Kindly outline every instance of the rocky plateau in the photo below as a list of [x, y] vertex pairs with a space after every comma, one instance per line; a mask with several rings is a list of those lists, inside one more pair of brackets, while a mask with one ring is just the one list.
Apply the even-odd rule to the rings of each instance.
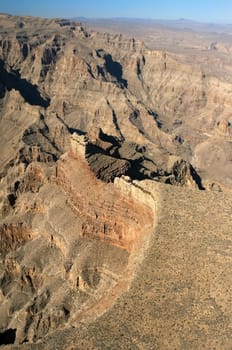
[[175, 349], [231, 349], [231, 273], [232, 241], [231, 229], [232, 187], [232, 151], [231, 52], [229, 43], [224, 41], [216, 43], [204, 52], [197, 44], [190, 55], [185, 49], [151, 48], [139, 40], [127, 38], [121, 34], [94, 31], [75, 20], [20, 17], [0, 14], [0, 346], [4, 349], [158, 349], [162, 350]]

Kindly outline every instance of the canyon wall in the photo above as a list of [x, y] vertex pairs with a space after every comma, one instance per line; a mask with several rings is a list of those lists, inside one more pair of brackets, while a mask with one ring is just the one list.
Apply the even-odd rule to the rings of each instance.
[[[104, 314], [129, 290], [142, 263], [156, 228], [162, 197], [159, 189], [166, 185], [175, 196], [185, 189], [192, 199], [198, 190], [229, 191], [231, 187], [231, 153], [230, 78], [219, 77], [217, 71], [206, 71], [181, 57], [172, 53], [148, 50], [140, 41], [126, 39], [120, 35], [103, 34], [91, 31], [78, 22], [55, 19], [26, 18], [0, 15], [0, 233], [1, 248], [0, 263], [0, 343], [5, 344], [9, 334], [15, 343], [26, 347], [42, 341], [45, 335], [49, 337], [52, 332], [70, 329]], [[147, 293], [153, 293], [147, 286]]]

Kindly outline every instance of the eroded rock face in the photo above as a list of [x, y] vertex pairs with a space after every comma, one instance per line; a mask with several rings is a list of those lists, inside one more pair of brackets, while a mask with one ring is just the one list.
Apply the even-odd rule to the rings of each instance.
[[230, 138], [231, 134], [231, 130], [230, 127], [231, 125], [230, 121], [226, 119], [223, 119], [217, 122], [217, 126], [219, 133], [220, 133], [225, 136], [229, 136]]
[[106, 182], [112, 182], [116, 177], [120, 177], [126, 175], [135, 180], [150, 179], [171, 184], [202, 189], [201, 179], [190, 163], [176, 156], [169, 156], [167, 163], [162, 165], [160, 169], [155, 162], [147, 160], [147, 151], [146, 146], [141, 146], [135, 143], [130, 143], [105, 134], [100, 129], [93, 137], [92, 133], [83, 135], [73, 134], [71, 138], [71, 148], [69, 154], [73, 157], [80, 157], [87, 160], [90, 168], [94, 173], [96, 177]]
[[32, 239], [35, 235], [28, 228], [24, 227], [23, 228], [23, 223], [22, 223], [15, 225], [11, 224], [7, 225], [7, 224], [3, 225], [0, 229], [0, 242], [1, 244], [0, 253], [5, 256], [8, 253], [17, 249], [28, 241]]
[[[149, 51], [140, 42], [127, 40], [119, 35], [112, 35], [90, 32], [79, 23], [67, 21], [66, 25], [60, 25], [59, 21], [44, 21], [36, 18], [32, 24], [28, 19], [23, 21], [24, 35], [20, 26], [16, 26], [14, 17], [2, 16], [1, 21], [8, 24], [7, 31], [1, 33], [1, 66], [3, 71], [1, 83], [1, 89], [3, 114], [11, 120], [19, 119], [16, 115], [25, 113], [19, 111], [26, 100], [28, 112], [34, 114], [34, 121], [38, 118], [34, 113], [40, 109], [47, 109], [42, 113], [46, 124], [51, 119], [53, 125], [47, 125], [47, 132], [43, 127], [38, 133], [45, 132], [44, 136], [49, 138], [51, 156], [55, 156], [65, 148], [65, 134], [70, 131], [90, 132], [97, 126], [107, 135], [111, 135], [117, 139], [142, 146], [146, 145], [150, 151], [145, 154], [149, 161], [155, 163], [159, 168], [166, 167], [169, 155], [178, 155], [184, 160], [194, 164], [208, 182], [218, 181], [217, 177], [202, 166], [203, 162], [197, 161], [194, 156], [195, 148], [210, 137], [215, 128], [216, 120], [225, 111], [218, 111], [216, 106], [225, 104], [229, 105], [228, 89], [213, 76], [209, 76], [184, 62], [179, 62], [180, 57], [165, 52]], [[228, 137], [228, 132], [220, 121], [218, 129], [220, 137]], [[22, 126], [21, 132], [36, 127], [26, 119]], [[115, 176], [127, 171], [128, 163], [121, 164], [123, 171], [118, 172], [114, 170]], [[219, 101], [219, 88], [223, 90], [223, 103]], [[15, 90], [22, 100], [16, 103]], [[191, 74], [191, 86], [185, 84]], [[115, 161], [111, 159], [112, 169], [116, 167]], [[207, 108], [208, 114], [207, 120], [204, 112]], [[54, 130], [59, 122], [58, 130]], [[195, 118], [196, 110], [199, 116]], [[18, 104], [18, 111], [14, 110]]]
[[[131, 263], [130, 258], [136, 248], [138, 239], [141, 243], [154, 225], [154, 215], [152, 205], [139, 200], [139, 195], [130, 194], [121, 187], [105, 183], [97, 179], [82, 154], [72, 156], [72, 149], [56, 163], [56, 170], [46, 184], [44, 183], [36, 193], [34, 211], [28, 208], [27, 215], [31, 216], [30, 226], [32, 231], [22, 225], [4, 225], [1, 229], [1, 252], [5, 259], [1, 261], [1, 269], [2, 273], [0, 283], [4, 299], [11, 295], [9, 302], [1, 306], [1, 312], [4, 316], [1, 321], [1, 331], [13, 324], [16, 330], [16, 342], [35, 342], [49, 332], [58, 327], [63, 327], [67, 322], [74, 325], [80, 317], [84, 318], [88, 308], [101, 308], [100, 300], [115, 288], [114, 297], [109, 297], [111, 302], [122, 292], [124, 283], [123, 274], [127, 272]], [[33, 193], [32, 189], [22, 189], [19, 184], [17, 188], [18, 197], [14, 204], [14, 212], [17, 216], [26, 214], [26, 210], [22, 207], [25, 197]], [[21, 315], [20, 320], [14, 320], [14, 315], [16, 311]], [[107, 308], [107, 302], [105, 306], [101, 312]], [[27, 182], [32, 183], [30, 177]]]
[[[69, 194], [71, 207], [77, 214], [80, 213], [82, 223], [80, 233], [84, 237], [88, 237], [105, 240], [130, 250], [137, 235], [143, 228], [146, 232], [146, 226], [152, 225], [152, 211], [151, 213], [138, 203], [133, 202], [132, 198], [125, 196], [116, 190], [112, 184], [105, 184], [98, 180], [94, 180], [94, 175], [85, 163], [81, 159], [62, 158], [62, 161], [58, 163], [57, 174], [57, 182], [63, 188], [65, 192]], [[75, 164], [80, 166], [79, 172], [75, 174]], [[139, 218], [142, 214], [143, 219]]]
[[[158, 193], [154, 184], [158, 182], [197, 189], [202, 189], [209, 173], [203, 181], [191, 164], [192, 159], [200, 169], [206, 168], [201, 150], [208, 136], [200, 134], [199, 143], [188, 127], [183, 115], [191, 101], [190, 117], [198, 107], [202, 111], [210, 101], [216, 99], [218, 90], [214, 78], [209, 92], [206, 88], [206, 77], [197, 71], [192, 82], [193, 95], [183, 83], [193, 73], [188, 65], [180, 67], [174, 56], [147, 50], [142, 43], [119, 36], [91, 32], [78, 23], [70, 21], [22, 18], [0, 15], [2, 25], [0, 29], [0, 187], [0, 334], [5, 340], [9, 331], [12, 341], [18, 344], [35, 343], [55, 330], [78, 325], [80, 321], [85, 322], [105, 313], [130, 285], [137, 267], [142, 260], [155, 224]], [[207, 132], [214, 131], [220, 145], [220, 137], [228, 137], [228, 123], [219, 125], [207, 123]], [[207, 181], [207, 189], [221, 189], [219, 181]], [[173, 87], [168, 77], [172, 76], [177, 85]], [[168, 86], [163, 83], [163, 79], [169, 80]], [[225, 100], [230, 103], [225, 91]], [[172, 98], [168, 100], [168, 92]]]

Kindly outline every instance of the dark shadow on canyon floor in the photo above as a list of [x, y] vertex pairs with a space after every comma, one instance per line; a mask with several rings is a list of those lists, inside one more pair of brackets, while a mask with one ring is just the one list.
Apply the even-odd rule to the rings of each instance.
[[31, 105], [37, 105], [46, 108], [48, 107], [50, 103], [50, 99], [44, 99], [40, 94], [37, 88], [37, 86], [32, 84], [25, 79], [21, 78], [19, 73], [18, 72], [14, 72], [10, 73], [4, 68], [4, 61], [0, 59], [0, 82], [7, 90], [11, 90], [14, 89], [18, 91], [24, 99], [25, 101]]

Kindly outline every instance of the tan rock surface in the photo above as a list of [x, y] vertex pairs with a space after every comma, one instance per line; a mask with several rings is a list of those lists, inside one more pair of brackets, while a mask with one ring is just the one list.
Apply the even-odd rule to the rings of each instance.
[[[185, 52], [150, 50], [140, 41], [126, 39], [121, 35], [94, 32], [74, 21], [0, 15], [0, 302], [0, 344], [12, 349], [202, 349], [231, 349], [231, 343], [231, 233], [231, 155], [231, 96], [230, 71], [228, 66], [230, 51], [218, 42], [201, 58], [202, 46], [194, 42], [199, 51], [194, 65], [191, 55]], [[214, 69], [219, 62], [221, 69]], [[197, 191], [204, 188], [211, 191]]]
[[[156, 209], [157, 217], [156, 227], [149, 239], [149, 244], [144, 253], [144, 257], [132, 274], [132, 281], [122, 294], [103, 316], [98, 317], [98, 312], [94, 308], [94, 316], [89, 309], [90, 318], [83, 319], [80, 324], [76, 323], [75, 328], [69, 327], [53, 332], [52, 336], [46, 337], [37, 344], [35, 348], [42, 349], [66, 348], [71, 349], [107, 349], [112, 348], [123, 349], [127, 348], [136, 349], [142, 348], [151, 349], [205, 349], [231, 349], [231, 295], [230, 291], [231, 277], [231, 241], [230, 226], [231, 196], [220, 193], [201, 192], [152, 183], [148, 187], [157, 201]], [[24, 344], [21, 349], [30, 349], [30, 345]], [[113, 293], [109, 292], [108, 299], [112, 301]]]
[[[219, 133], [223, 140], [227, 140], [230, 133], [228, 124], [223, 127], [223, 121], [230, 111], [231, 100], [230, 95], [230, 80], [231, 74], [226, 63], [230, 56], [220, 56], [217, 50], [208, 52], [198, 45], [185, 54], [171, 51], [167, 45], [167, 51], [149, 50], [141, 43], [135, 40], [127, 40], [120, 35], [91, 32], [78, 23], [26, 18], [22, 19], [1, 15], [1, 21], [7, 30], [1, 32], [1, 54], [3, 79], [3, 105], [1, 124], [4, 125], [5, 118], [22, 123], [22, 128], [28, 126], [32, 116], [38, 120], [40, 113], [46, 118], [47, 126], [52, 119], [53, 128], [56, 128], [57, 118], [69, 128], [89, 132], [96, 126], [109, 135], [148, 146], [152, 161], [163, 163], [168, 154], [177, 154], [192, 164], [196, 146], [207, 141], [214, 143], [214, 135]], [[217, 182], [216, 173], [202, 166], [207, 160], [201, 154], [202, 162], [194, 164], [205, 182]], [[26, 105], [16, 100], [25, 96], [31, 88], [31, 91]], [[230, 166], [230, 161], [223, 164], [222, 177], [226, 177], [226, 168]], [[14, 24], [21, 19], [23, 23], [23, 29]], [[195, 50], [197, 57], [202, 57], [203, 63], [194, 59]], [[27, 105], [27, 111], [17, 112], [17, 108], [24, 109]], [[2, 166], [8, 160], [1, 156]], [[231, 186], [226, 180], [221, 185]], [[4, 85], [7, 76], [8, 82], [7, 89]], [[220, 72], [216, 71], [219, 64], [222, 68]], [[57, 133], [55, 143], [60, 142]], [[205, 61], [208, 61], [207, 67], [211, 70], [206, 69]], [[16, 97], [14, 89], [19, 92]], [[27, 113], [31, 117], [25, 119]], [[185, 39], [182, 45], [187, 45]], [[19, 69], [19, 75], [14, 74]], [[24, 117], [18, 118], [19, 113]], [[5, 135], [10, 134], [7, 129]], [[189, 36], [191, 42], [191, 32]]]

